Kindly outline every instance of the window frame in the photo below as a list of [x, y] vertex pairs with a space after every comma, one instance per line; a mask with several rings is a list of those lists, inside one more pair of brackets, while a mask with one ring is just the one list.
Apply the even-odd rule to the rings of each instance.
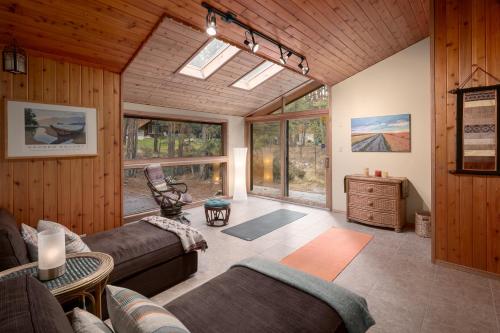
[[[206, 124], [221, 125], [222, 129], [222, 154], [218, 156], [179, 157], [163, 157], [148, 159], [127, 160], [122, 153], [122, 166], [121, 171], [123, 172], [128, 169], [143, 168], [152, 163], [157, 163], [163, 166], [179, 166], [203, 164], [220, 164], [221, 172], [222, 192], [222, 197], [227, 197], [229, 192], [228, 183], [228, 164], [229, 160], [228, 153], [228, 119], [196, 117], [190, 117], [170, 115], [163, 115], [156, 113], [125, 111], [122, 118], [136, 118], [156, 120]], [[127, 215], [123, 214], [125, 222], [134, 221], [152, 213], [160, 211], [159, 207], [156, 209]], [[185, 208], [200, 206], [203, 202], [203, 200], [188, 204]]]

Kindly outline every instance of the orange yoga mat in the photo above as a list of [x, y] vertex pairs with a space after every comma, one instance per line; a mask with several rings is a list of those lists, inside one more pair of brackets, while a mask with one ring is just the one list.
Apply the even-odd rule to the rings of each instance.
[[319, 236], [281, 260], [283, 264], [321, 278], [328, 281], [335, 279], [342, 271], [368, 243], [374, 236], [346, 229], [332, 228]]

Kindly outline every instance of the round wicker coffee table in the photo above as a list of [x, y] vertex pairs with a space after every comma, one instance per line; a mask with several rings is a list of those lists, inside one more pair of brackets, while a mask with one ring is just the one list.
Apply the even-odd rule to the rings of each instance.
[[[66, 270], [65, 274], [57, 278], [46, 281], [41, 281], [51, 292], [57, 299], [62, 304], [77, 298], [88, 298], [92, 304], [93, 313], [100, 318], [102, 314], [102, 294], [106, 285], [109, 276], [113, 269], [114, 265], [113, 258], [108, 254], [97, 252], [86, 252], [84, 253], [68, 254], [66, 257]], [[22, 275], [29, 274], [36, 278], [38, 274], [37, 269], [37, 261], [29, 264], [23, 265], [7, 270], [0, 272], [0, 281]]]

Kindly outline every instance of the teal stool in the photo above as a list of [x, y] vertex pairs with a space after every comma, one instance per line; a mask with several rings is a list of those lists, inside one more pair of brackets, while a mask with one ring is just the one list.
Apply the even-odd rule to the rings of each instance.
[[208, 226], [214, 226], [219, 227], [227, 225], [229, 221], [230, 212], [231, 210], [229, 201], [221, 199], [208, 199], [204, 205], [205, 209], [206, 221]]

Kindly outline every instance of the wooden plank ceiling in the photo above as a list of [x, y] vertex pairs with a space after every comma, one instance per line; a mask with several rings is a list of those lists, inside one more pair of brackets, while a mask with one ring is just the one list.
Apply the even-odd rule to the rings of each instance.
[[127, 68], [123, 74], [123, 101], [128, 102], [161, 106], [198, 111], [243, 116], [271, 101], [309, 80], [307, 77], [287, 69], [282, 71], [250, 91], [244, 90], [230, 86], [238, 79], [246, 74], [264, 60], [246, 51], [241, 51], [205, 80], [193, 78], [177, 73], [178, 69], [210, 39], [204, 32], [192, 28], [166, 17], [154, 32]]
[[[240, 20], [256, 29], [273, 37], [285, 45], [307, 56], [311, 70], [309, 76], [325, 83], [334, 84], [413, 44], [429, 35], [429, 0], [292, 0], [288, 1], [272, 0], [209, 0], [210, 4], [222, 10], [234, 12]], [[158, 21], [165, 14], [199, 29], [204, 29], [206, 11], [201, 5], [202, 0], [82, 0], [66, 1], [44, 0], [0, 0], [0, 43], [5, 44], [14, 36], [22, 46], [54, 54], [73, 61], [77, 60], [100, 65], [112, 71], [121, 72]], [[237, 26], [224, 23], [218, 20], [218, 36], [243, 48], [243, 31]], [[262, 57], [277, 60], [279, 56], [277, 49], [262, 41], [259, 53]], [[296, 70], [296, 60], [288, 62], [291, 69]]]

